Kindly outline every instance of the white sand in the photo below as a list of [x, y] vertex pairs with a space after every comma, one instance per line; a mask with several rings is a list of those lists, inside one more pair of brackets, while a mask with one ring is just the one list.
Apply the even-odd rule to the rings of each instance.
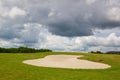
[[94, 62], [86, 60], [76, 59], [79, 57], [84, 57], [82, 56], [68, 55], [48, 55], [50, 56], [45, 56], [47, 57], [39, 59], [29, 60], [23, 61], [23, 63], [36, 66], [47, 67], [61, 68], [65, 68], [80, 69], [104, 69], [112, 67], [106, 64]]

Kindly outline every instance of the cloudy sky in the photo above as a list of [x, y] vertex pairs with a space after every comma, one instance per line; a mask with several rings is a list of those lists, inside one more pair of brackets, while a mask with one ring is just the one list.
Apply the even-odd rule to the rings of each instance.
[[48, 48], [57, 51], [89, 51], [93, 50], [94, 51], [98, 50], [105, 51], [111, 51], [115, 50], [119, 51], [120, 49], [120, 0], [21, 0], [23, 1], [17, 0], [0, 0], [0, 47], [15, 47], [24, 46], [38, 48]]

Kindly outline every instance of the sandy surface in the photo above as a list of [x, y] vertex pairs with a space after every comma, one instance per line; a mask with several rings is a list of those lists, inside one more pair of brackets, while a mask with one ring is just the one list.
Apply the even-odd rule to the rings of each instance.
[[81, 55], [82, 56], [68, 55], [48, 55], [50, 56], [45, 56], [47, 57], [39, 59], [29, 60], [23, 61], [23, 63], [36, 66], [47, 67], [61, 68], [65, 68], [80, 69], [104, 69], [112, 67], [106, 64], [94, 62], [86, 60], [76, 59], [79, 57], [84, 57]]

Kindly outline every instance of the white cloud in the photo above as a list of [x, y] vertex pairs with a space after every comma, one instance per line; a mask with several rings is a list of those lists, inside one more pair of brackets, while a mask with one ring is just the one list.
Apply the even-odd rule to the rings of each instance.
[[26, 11], [22, 9], [17, 7], [14, 7], [9, 10], [11, 11], [7, 11], [7, 10], [3, 12], [5, 13], [1, 14], [5, 17], [15, 18], [19, 16], [25, 16], [26, 15]]
[[0, 41], [0, 47], [7, 47], [11, 46], [11, 43], [9, 41], [1, 40]]
[[48, 15], [48, 17], [53, 17], [51, 16], [55, 15], [55, 11], [52, 7], [51, 10]]
[[[84, 46], [80, 45], [79, 45], [76, 43], [74, 38], [71, 39], [67, 37], [64, 37], [50, 34], [46, 36], [44, 41], [40, 46], [40, 48], [47, 48], [57, 51], [79, 51], [83, 49], [82, 47]], [[78, 50], [78, 48], [79, 48], [79, 49]]]
[[110, 47], [98, 46], [91, 46], [93, 47], [89, 47], [88, 50], [89, 51], [101, 51], [105, 52], [110, 51], [120, 51], [120, 47]]
[[120, 21], [120, 7], [112, 7], [107, 13], [109, 19], [110, 17], [110, 20], [116, 21]]
[[54, 50], [63, 51], [89, 51], [93, 50], [94, 51], [99, 50], [104, 51], [115, 50], [119, 50], [120, 48], [120, 37], [116, 36], [115, 33], [111, 33], [108, 37], [104, 38], [105, 37], [97, 37], [93, 36], [83, 37], [77, 37], [70, 39], [72, 38], [58, 36], [54, 35], [50, 35], [45, 37], [44, 43], [41, 45], [40, 44], [40, 48], [49, 48]]
[[21, 36], [21, 38], [25, 41], [23, 42], [30, 43], [38, 43], [39, 36], [40, 32], [43, 32], [44, 30], [44, 29], [43, 25], [36, 23], [27, 23], [25, 24], [24, 25], [24, 29], [20, 32]]
[[15, 18], [17, 16], [22, 16], [26, 15], [26, 11], [21, 9], [17, 7], [13, 7], [10, 12], [9, 15], [11, 18]]
[[93, 36], [83, 37], [78, 37], [76, 40], [78, 44], [82, 44], [87, 45], [88, 50], [94, 50], [92, 51], [96, 50], [100, 50], [104, 51], [111, 50], [115, 49], [116, 50], [115, 48], [118, 48], [116, 47], [120, 48], [120, 37], [116, 36], [116, 34], [115, 33], [111, 33], [108, 37], [97, 37]]

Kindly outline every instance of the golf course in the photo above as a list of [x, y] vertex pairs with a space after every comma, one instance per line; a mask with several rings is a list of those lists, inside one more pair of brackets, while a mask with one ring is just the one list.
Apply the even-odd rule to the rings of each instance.
[[[0, 80], [120, 80], [120, 55], [114, 54], [92, 54], [88, 53], [70, 52], [45, 52], [43, 53], [0, 53]], [[80, 56], [82, 55], [84, 57], [78, 57], [78, 60], [88, 60], [90, 61], [102, 63], [110, 65], [112, 67], [105, 69], [78, 69], [62, 68], [46, 67], [36, 66], [23, 63], [23, 61], [28, 60], [40, 59], [50, 55], [75, 55]]]
[[120, 80], [120, 0], [0, 0], [0, 80]]

